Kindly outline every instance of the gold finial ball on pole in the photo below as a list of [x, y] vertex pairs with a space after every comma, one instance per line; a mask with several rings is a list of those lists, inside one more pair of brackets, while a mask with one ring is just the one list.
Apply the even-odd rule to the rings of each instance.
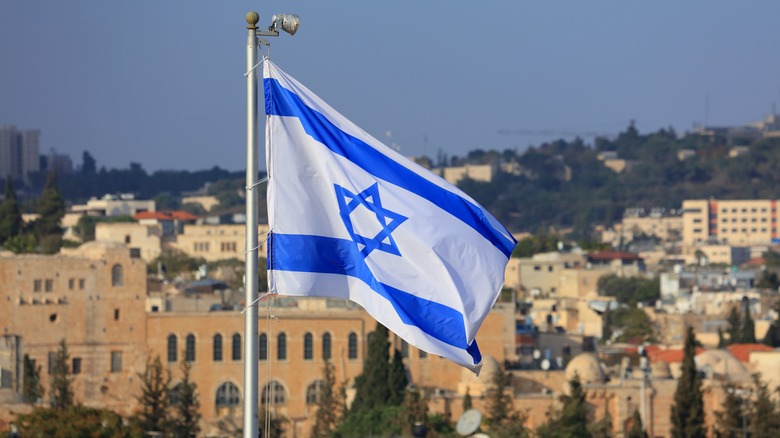
[[246, 20], [249, 25], [248, 28], [256, 28], [257, 24], [259, 21], [260, 17], [258, 13], [254, 11], [251, 11], [246, 14]]

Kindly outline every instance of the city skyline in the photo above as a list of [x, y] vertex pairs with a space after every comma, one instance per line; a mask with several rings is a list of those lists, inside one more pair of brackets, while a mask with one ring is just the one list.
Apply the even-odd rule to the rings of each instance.
[[[32, 4], [11, 1], [0, 6], [7, 23], [0, 31], [0, 52], [11, 67], [0, 71], [0, 123], [41, 131], [40, 154], [55, 150], [79, 163], [82, 151], [89, 150], [100, 166], [125, 168], [129, 162], [140, 162], [146, 170], [223, 168], [237, 171], [245, 166], [244, 13], [254, 9], [261, 13], [261, 25], [268, 25], [272, 13], [299, 13], [302, 22], [298, 34], [272, 40], [272, 59], [372, 135], [409, 155], [462, 155], [473, 149], [521, 149], [560, 137], [621, 132], [633, 119], [642, 133], [672, 126], [679, 132], [692, 129], [694, 123], [739, 125], [763, 118], [780, 99], [780, 61], [773, 54], [779, 32], [771, 21], [780, 11], [780, 4], [760, 1], [752, 9], [725, 2], [657, 3], [650, 5], [597, 2], [584, 5], [525, 5], [502, 1], [488, 11], [458, 4], [382, 4], [299, 2], [236, 2], [228, 5], [205, 2], [142, 3], [127, 7], [81, 1], [65, 5], [49, 1]], [[501, 129], [523, 133], [499, 135]]]

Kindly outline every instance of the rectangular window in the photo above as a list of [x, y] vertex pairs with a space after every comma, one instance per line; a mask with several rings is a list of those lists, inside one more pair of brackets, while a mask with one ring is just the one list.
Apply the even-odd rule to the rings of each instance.
[[693, 231], [693, 233], [701, 233], [702, 231], [702, 229], [700, 228], [694, 228]]
[[79, 289], [82, 290], [85, 288], [85, 279], [79, 279]]
[[34, 282], [34, 286], [33, 288], [34, 292], [40, 292], [42, 287], [42, 280], [38, 279], [35, 279]]
[[121, 372], [122, 370], [122, 352], [120, 351], [112, 351], [111, 354], [111, 371], [112, 373], [117, 372]]
[[701, 223], [702, 221], [703, 220], [699, 218], [695, 218], [694, 220], [693, 218], [693, 223]]
[[47, 292], [51, 292], [53, 289], [53, 280], [51, 279], [46, 279], [45, 282], [45, 291]]
[[534, 271], [539, 271], [541, 270], [541, 266], [535, 266], [533, 267]]
[[68, 280], [68, 286], [69, 290], [73, 290], [75, 286], [75, 279], [71, 278], [69, 279]]
[[48, 374], [53, 374], [56, 361], [57, 352], [49, 352], [47, 356], [48, 358]]
[[120, 318], [120, 309], [116, 308], [115, 310], [114, 308], [114, 320], [119, 320]]
[[81, 372], [81, 365], [82, 359], [79, 357], [74, 357], [72, 360], [72, 364], [71, 371], [72, 369], [72, 374], [80, 374]]

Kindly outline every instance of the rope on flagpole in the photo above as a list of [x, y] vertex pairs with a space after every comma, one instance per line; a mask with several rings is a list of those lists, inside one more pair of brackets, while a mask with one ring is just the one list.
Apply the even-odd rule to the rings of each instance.
[[250, 191], [252, 190], [259, 185], [263, 183], [268, 181], [268, 177], [266, 176], [250, 186], [245, 186], [245, 190]]
[[[261, 65], [267, 58], [265, 55], [263, 56], [262, 56], [260, 61], [256, 64], [249, 70], [244, 74], [244, 77], [246, 77], [250, 75], [253, 71], [257, 69], [257, 67]], [[269, 56], [270, 54], [270, 47], [269, 49]]]

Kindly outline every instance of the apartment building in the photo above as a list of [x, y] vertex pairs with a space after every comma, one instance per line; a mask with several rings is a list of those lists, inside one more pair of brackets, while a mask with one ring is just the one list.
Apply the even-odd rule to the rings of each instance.
[[4, 125], [0, 127], [0, 178], [5, 178], [10, 177], [14, 179], [22, 180], [29, 183], [28, 174], [40, 170], [39, 154], [40, 130], [18, 130], [14, 125]]
[[726, 244], [739, 246], [764, 245], [775, 243], [778, 238], [777, 207], [777, 200], [687, 200], [683, 201], [683, 243], [690, 248], [709, 242], [721, 242]]

